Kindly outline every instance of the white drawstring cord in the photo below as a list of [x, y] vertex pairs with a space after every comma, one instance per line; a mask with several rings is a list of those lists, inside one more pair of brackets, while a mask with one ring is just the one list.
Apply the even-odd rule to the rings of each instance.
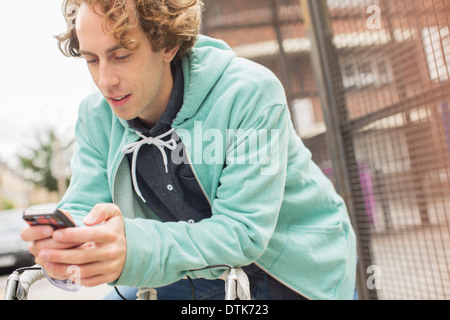
[[132, 179], [134, 188], [139, 197], [143, 200], [144, 204], [146, 202], [141, 193], [137, 182], [136, 173], [136, 164], [138, 152], [142, 145], [146, 144], [151, 145], [155, 145], [160, 151], [163, 158], [166, 173], [168, 173], [168, 163], [167, 156], [163, 148], [167, 148], [172, 151], [176, 149], [177, 144], [174, 138], [168, 141], [164, 141], [161, 139], [171, 134], [176, 130], [173, 127], [172, 129], [163, 134], [156, 137], [147, 137], [141, 133], [137, 131], [135, 132], [143, 139], [141, 140], [127, 145], [122, 148], [122, 153], [126, 154], [133, 153], [132, 162]]

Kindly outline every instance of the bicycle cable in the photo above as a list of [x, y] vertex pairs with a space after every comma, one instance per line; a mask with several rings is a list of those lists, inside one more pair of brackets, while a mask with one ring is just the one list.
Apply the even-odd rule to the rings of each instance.
[[114, 286], [114, 288], [116, 292], [122, 300], [128, 300], [127, 298], [122, 295], [117, 287], [118, 286]]
[[25, 271], [32, 270], [42, 270], [42, 267], [38, 267], [34, 266], [32, 267], [22, 267], [15, 270], [14, 271], [14, 272], [21, 273]]
[[[188, 272], [191, 272], [204, 270], [214, 268], [219, 268], [221, 267], [230, 269], [234, 268], [229, 265], [223, 264], [215, 264], [217, 265], [212, 265], [197, 269], [188, 270]], [[186, 276], [186, 277], [189, 282], [191, 288], [192, 300], [196, 300], [195, 289], [193, 281], [191, 277], [187, 275]], [[122, 300], [128, 300], [127, 298], [122, 295], [116, 285], [114, 288], [116, 292]]]

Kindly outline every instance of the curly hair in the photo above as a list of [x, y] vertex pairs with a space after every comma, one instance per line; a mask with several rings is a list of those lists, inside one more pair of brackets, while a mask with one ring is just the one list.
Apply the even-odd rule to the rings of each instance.
[[[202, 0], [134, 0], [134, 6], [130, 7], [128, 0], [64, 0], [63, 7], [63, 12], [67, 25], [67, 32], [54, 37], [58, 40], [58, 47], [65, 56], [80, 57], [79, 51], [80, 47], [76, 32], [76, 17], [81, 3], [86, 3], [93, 9], [95, 5], [99, 4], [102, 11], [104, 18], [104, 30], [110, 33], [121, 46], [130, 50], [138, 50], [139, 44], [137, 40], [128, 35], [130, 30], [139, 25], [145, 33], [150, 41], [155, 52], [165, 48], [173, 48], [180, 46], [175, 59], [181, 59], [188, 54], [196, 42], [201, 23], [203, 4]], [[107, 30], [107, 23], [112, 22], [112, 27]]]

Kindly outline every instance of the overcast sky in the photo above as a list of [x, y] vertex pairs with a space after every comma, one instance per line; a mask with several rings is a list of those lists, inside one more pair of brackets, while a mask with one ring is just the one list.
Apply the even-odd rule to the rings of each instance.
[[79, 104], [83, 98], [93, 92], [95, 88], [83, 60], [62, 56], [56, 45], [56, 41], [53, 36], [65, 31], [65, 22], [62, 16], [62, 0], [39, 1], [33, 0], [15, 0], [11, 1], [2, 1], [0, 13], [0, 160], [13, 166], [17, 164], [17, 154], [27, 146], [32, 145], [35, 133], [45, 127], [54, 127], [63, 138], [68, 139], [72, 137]]

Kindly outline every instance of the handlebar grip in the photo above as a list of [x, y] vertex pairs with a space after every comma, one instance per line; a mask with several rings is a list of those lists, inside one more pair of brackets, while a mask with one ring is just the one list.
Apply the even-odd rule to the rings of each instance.
[[36, 282], [44, 278], [45, 276], [44, 271], [42, 270], [26, 270], [20, 277], [20, 285], [18, 289], [18, 294], [23, 300], [27, 300], [28, 292], [31, 286], [32, 285]]

